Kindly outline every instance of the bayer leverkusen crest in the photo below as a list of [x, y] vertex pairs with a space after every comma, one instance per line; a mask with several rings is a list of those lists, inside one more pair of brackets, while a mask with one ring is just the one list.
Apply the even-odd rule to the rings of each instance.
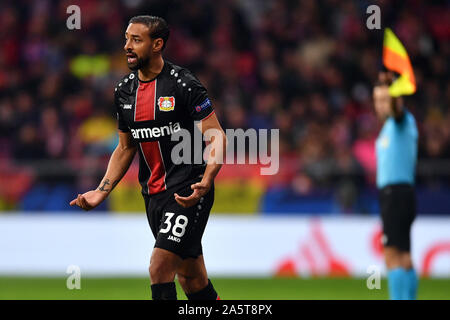
[[172, 96], [168, 97], [159, 97], [158, 102], [159, 110], [162, 111], [170, 111], [174, 110], [175, 102], [175, 98]]

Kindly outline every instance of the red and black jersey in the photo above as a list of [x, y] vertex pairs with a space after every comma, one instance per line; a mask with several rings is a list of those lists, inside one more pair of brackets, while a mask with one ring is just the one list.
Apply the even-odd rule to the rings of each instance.
[[[194, 121], [204, 120], [214, 113], [213, 109], [205, 88], [189, 70], [173, 64], [165, 59], [163, 69], [157, 77], [150, 81], [139, 81], [137, 71], [131, 73], [122, 79], [115, 88], [115, 103], [117, 114], [119, 130], [131, 133], [134, 140], [138, 145], [140, 165], [139, 172], [139, 180], [142, 187], [142, 193], [148, 195], [155, 194], [192, 179], [204, 173], [206, 165], [202, 158], [205, 145], [199, 130], [195, 125]], [[190, 162], [177, 164], [181, 161], [174, 160], [172, 152], [173, 148], [177, 145], [180, 150], [180, 143], [190, 145]], [[181, 139], [172, 141], [171, 137], [183, 129], [189, 131], [190, 139]], [[201, 147], [194, 148], [195, 145], [200, 143], [193, 138], [196, 130], [195, 136], [202, 140]], [[183, 156], [183, 150], [179, 155]]]

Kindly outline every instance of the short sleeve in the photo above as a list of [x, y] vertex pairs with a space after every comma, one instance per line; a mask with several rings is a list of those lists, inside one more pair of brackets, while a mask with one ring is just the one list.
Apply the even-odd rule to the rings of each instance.
[[182, 91], [181, 93], [185, 107], [193, 120], [198, 121], [203, 120], [210, 116], [214, 111], [212, 104], [208, 96], [206, 88], [202, 85], [198, 79], [191, 73], [187, 71], [181, 78], [182, 82], [180, 87]]
[[123, 132], [129, 132], [129, 129], [124, 120], [122, 113], [122, 108], [121, 110], [120, 105], [118, 89], [116, 87], [114, 94], [114, 102], [115, 108], [118, 124], [118, 129]]

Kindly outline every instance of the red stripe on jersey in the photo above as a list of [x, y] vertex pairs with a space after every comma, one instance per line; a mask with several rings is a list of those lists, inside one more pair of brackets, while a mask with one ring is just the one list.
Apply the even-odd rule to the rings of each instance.
[[148, 189], [148, 194], [154, 194], [166, 190], [165, 177], [166, 179], [166, 173], [158, 140], [149, 142], [141, 142], [140, 144], [143, 156], [150, 171], [150, 175], [149, 179], [147, 183]]
[[151, 82], [139, 82], [139, 84], [136, 95], [135, 110], [135, 114], [134, 121], [146, 121], [155, 119], [155, 108], [156, 86], [156, 80]]

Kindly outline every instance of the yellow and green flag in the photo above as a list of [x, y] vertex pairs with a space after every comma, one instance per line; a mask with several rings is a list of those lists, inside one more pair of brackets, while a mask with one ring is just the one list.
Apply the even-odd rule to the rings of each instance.
[[389, 88], [389, 92], [391, 96], [396, 97], [403, 95], [408, 95], [413, 94], [416, 90], [416, 83], [411, 63], [407, 53], [403, 45], [390, 28], [386, 28], [384, 33], [383, 52], [383, 62], [386, 68], [389, 70], [399, 73], [400, 77], [393, 82]]

